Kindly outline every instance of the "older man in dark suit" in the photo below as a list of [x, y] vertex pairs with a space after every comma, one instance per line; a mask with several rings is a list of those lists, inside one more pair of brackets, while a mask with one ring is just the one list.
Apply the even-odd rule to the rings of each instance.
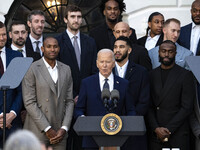
[[194, 81], [192, 73], [179, 66], [175, 64], [176, 48], [176, 44], [171, 41], [167, 40], [160, 45], [159, 50], [159, 58], [161, 65], [155, 69], [150, 73], [150, 80], [151, 98], [150, 96], [151, 103], [151, 107], [148, 113], [148, 120], [149, 132], [150, 150], [160, 150], [163, 148], [179, 148], [182, 150], [190, 150], [189, 141], [190, 130], [189, 123], [189, 117], [192, 111], [195, 94]]
[[[115, 113], [119, 115], [134, 115], [136, 114], [134, 105], [132, 100], [128, 93], [128, 81], [119, 77], [115, 75], [113, 75], [112, 70], [115, 66], [115, 60], [114, 55], [112, 51], [108, 49], [103, 49], [98, 52], [97, 61], [97, 66], [99, 70], [99, 73], [89, 77], [83, 80], [81, 86], [79, 97], [77, 104], [75, 108], [75, 117], [86, 115], [84, 116], [102, 116], [108, 113], [107, 109], [104, 106], [103, 100], [101, 98], [101, 92], [105, 86], [105, 84], [108, 84], [108, 88], [110, 92], [114, 89], [118, 90], [120, 94], [120, 99], [118, 100], [118, 104], [116, 109], [115, 109], [113, 113]], [[98, 149], [97, 145], [92, 138], [93, 137], [84, 137], [83, 140], [83, 147], [87, 149], [89, 148], [89, 149], [93, 148]], [[126, 110], [125, 114], [124, 110]]]

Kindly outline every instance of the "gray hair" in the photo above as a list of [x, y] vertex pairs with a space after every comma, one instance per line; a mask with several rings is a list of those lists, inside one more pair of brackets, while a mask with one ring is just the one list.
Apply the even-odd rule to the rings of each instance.
[[17, 131], [10, 135], [10, 136], [6, 142], [5, 149], [6, 150], [41, 150], [41, 144], [40, 142], [35, 135], [31, 132], [27, 130], [19, 130]]
[[104, 48], [106, 49], [101, 49], [97, 54], [97, 61], [99, 56], [101, 53], [108, 53], [112, 54], [112, 58], [114, 62], [115, 60], [115, 59], [113, 51], [110, 49], [108, 49]]

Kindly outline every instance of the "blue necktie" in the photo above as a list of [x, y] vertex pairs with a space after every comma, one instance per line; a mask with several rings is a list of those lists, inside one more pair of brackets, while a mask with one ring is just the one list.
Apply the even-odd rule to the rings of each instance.
[[109, 85], [107, 81], [108, 81], [107, 77], [105, 80], [104, 86], [103, 84], [103, 89], [107, 88], [109, 91]]

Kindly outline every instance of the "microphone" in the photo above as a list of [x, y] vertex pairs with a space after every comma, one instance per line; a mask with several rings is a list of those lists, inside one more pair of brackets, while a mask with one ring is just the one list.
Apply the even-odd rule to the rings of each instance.
[[110, 93], [109, 89], [105, 88], [102, 90], [101, 97], [104, 103], [104, 108], [105, 106], [108, 110], [109, 107], [108, 105], [108, 101], [110, 97]]
[[117, 106], [118, 100], [120, 99], [120, 95], [118, 90], [114, 89], [111, 91], [111, 98], [113, 102], [114, 106], [113, 108], [116, 108]]

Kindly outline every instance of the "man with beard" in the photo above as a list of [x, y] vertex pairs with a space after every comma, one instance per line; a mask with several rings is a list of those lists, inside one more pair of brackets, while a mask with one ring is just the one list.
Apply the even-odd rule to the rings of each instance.
[[28, 49], [25, 45], [28, 33], [26, 24], [24, 22], [20, 21], [13, 21], [10, 26], [9, 35], [9, 36], [12, 40], [11, 47], [12, 49], [20, 52], [23, 54], [23, 57], [31, 57], [35, 60], [34, 61], [39, 59], [40, 57], [41, 56], [37, 54], [39, 53], [34, 52], [30, 49]]
[[[129, 60], [129, 56], [132, 50], [131, 45], [131, 43], [128, 37], [120, 36], [121, 37], [117, 38], [114, 44], [114, 49], [115, 61], [115, 68], [113, 72], [117, 75], [128, 80], [129, 82], [129, 91], [130, 93], [136, 109], [136, 115], [142, 116], [146, 115], [146, 113], [149, 107], [149, 99], [150, 93], [149, 82], [149, 78], [147, 70], [143, 67], [134, 63]], [[126, 143], [121, 149], [124, 150], [136, 149], [137, 150], [146, 150], [147, 148], [147, 144], [146, 135], [144, 136], [134, 136], [129, 138]]]
[[[96, 45], [94, 39], [80, 32], [80, 28], [82, 21], [82, 12], [80, 8], [74, 5], [69, 5], [66, 9], [64, 17], [64, 21], [67, 25], [67, 29], [63, 33], [56, 37], [60, 46], [60, 52], [58, 56], [58, 60], [70, 66], [72, 72], [73, 84], [73, 96], [75, 100], [75, 104], [76, 103], [78, 98], [81, 80], [95, 73], [96, 73], [97, 69], [95, 61], [96, 61], [97, 54], [96, 49]], [[81, 147], [81, 143], [76, 141], [73, 141], [70, 143], [74, 143], [75, 148], [71, 148], [74, 150], [82, 148]], [[72, 141], [70, 140], [71, 133], [69, 133], [69, 137], [68, 142]], [[69, 147], [72, 144], [68, 144]]]
[[[20, 112], [22, 105], [22, 94], [21, 85], [16, 88], [11, 90], [7, 90], [6, 105], [6, 139], [7, 139], [9, 135], [15, 131], [20, 128], [22, 128], [22, 123], [20, 117]], [[22, 57], [22, 55], [20, 52], [14, 51], [12, 49], [4, 47], [7, 41], [7, 37], [6, 28], [4, 24], [0, 21], [0, 77], [2, 76], [12, 59], [16, 57]], [[2, 127], [3, 129], [3, 91], [0, 91], [0, 135], [0, 148], [2, 148], [3, 142], [3, 132]]]
[[[92, 30], [90, 32], [90, 36], [94, 38], [97, 46], [97, 50], [99, 51], [101, 49], [106, 48], [113, 49], [115, 38], [113, 34], [113, 30], [115, 25], [120, 21], [121, 21], [121, 13], [125, 11], [126, 7], [125, 2], [124, 4], [123, 0], [102, 0], [102, 2], [100, 6], [100, 9], [102, 13], [105, 17], [105, 22], [104, 22]], [[132, 33], [129, 37], [132, 43], [137, 43], [137, 39], [136, 37], [135, 30], [131, 28], [132, 32]]]
[[[171, 19], [166, 20], [163, 26], [163, 32], [164, 36], [163, 40], [170, 40], [176, 44], [176, 48], [177, 54], [175, 58], [175, 60], [176, 64], [184, 68], [188, 69], [188, 67], [186, 63], [185, 62], [185, 58], [188, 56], [193, 56], [193, 53], [187, 49], [181, 46], [177, 43], [175, 42], [178, 40], [180, 33], [180, 21], [174, 18], [169, 18]], [[151, 59], [152, 67], [153, 69], [159, 66], [160, 64], [158, 54], [159, 46], [156, 47], [148, 51], [149, 55], [149, 56]]]
[[45, 23], [45, 17], [43, 11], [39, 10], [33, 10], [28, 16], [27, 21], [27, 25], [28, 25], [30, 29], [30, 33], [28, 37], [27, 36], [26, 44], [26, 48], [33, 52], [34, 52], [38, 53], [39, 57], [39, 59], [41, 58], [42, 54], [41, 47], [43, 44], [43, 36], [42, 34], [44, 29]]
[[162, 64], [160, 66], [150, 72], [150, 81], [151, 97], [150, 95], [151, 106], [147, 114], [148, 124], [149, 141], [150, 145], [150, 150], [160, 150], [163, 148], [178, 148], [181, 150], [190, 150], [190, 136], [189, 117], [192, 111], [194, 98], [195, 98], [195, 92], [194, 81], [192, 73], [179, 66], [175, 62], [175, 57], [177, 53], [176, 48], [177, 48], [175, 43], [169, 40], [165, 40], [159, 47], [159, 60]]
[[193, 52], [194, 55], [200, 55], [200, 23], [200, 2], [199, 0], [195, 0], [192, 4], [191, 9], [191, 13], [192, 23], [191, 23], [187, 25], [182, 27], [181, 29], [180, 36], [178, 42], [179, 44]]
[[[129, 55], [129, 59], [132, 63], [132, 61], [137, 64], [144, 66], [148, 71], [152, 69], [151, 61], [148, 54], [147, 50], [143, 47], [136, 44], [137, 43], [132, 43], [131, 47], [132, 49], [131, 53]], [[113, 32], [113, 33], [115, 37], [115, 38], [119, 38], [120, 36], [124, 36], [130, 38], [130, 37], [132, 33], [132, 31], [128, 24], [124, 22], [118, 22], [115, 26]]]

